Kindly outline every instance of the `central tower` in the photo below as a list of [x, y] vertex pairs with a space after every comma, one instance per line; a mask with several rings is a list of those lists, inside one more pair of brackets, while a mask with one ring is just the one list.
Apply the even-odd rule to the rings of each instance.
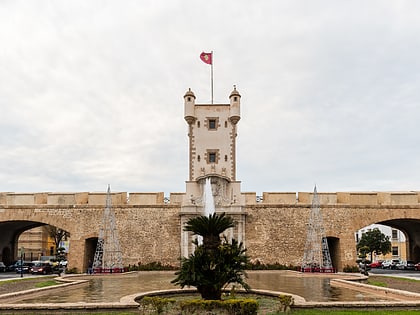
[[[245, 242], [244, 233], [245, 215], [243, 211], [244, 201], [240, 188], [240, 182], [236, 180], [236, 149], [237, 127], [240, 117], [240, 108], [241, 96], [235, 86], [229, 97], [229, 104], [196, 104], [195, 94], [189, 89], [184, 96], [184, 118], [188, 125], [189, 151], [189, 177], [186, 183], [186, 193], [182, 203], [181, 212], [181, 222], [182, 228], [191, 216], [204, 215], [204, 186], [207, 178], [210, 178], [216, 214], [224, 212], [234, 218], [236, 227], [228, 232], [230, 237]], [[181, 254], [186, 257], [193, 249], [191, 243], [191, 235], [187, 232], [181, 231]]]

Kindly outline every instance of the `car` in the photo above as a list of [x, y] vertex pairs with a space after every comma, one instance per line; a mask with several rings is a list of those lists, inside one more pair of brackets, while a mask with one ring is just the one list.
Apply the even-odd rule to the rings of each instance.
[[371, 269], [372, 268], [381, 268], [382, 266], [382, 261], [375, 261], [373, 262], [369, 265]]
[[0, 262], [0, 272], [5, 272], [6, 270], [6, 266], [1, 260]]
[[31, 268], [33, 264], [32, 262], [26, 262], [26, 261], [21, 265], [19, 261], [19, 263], [15, 270], [17, 274], [18, 273], [29, 273]]
[[53, 268], [51, 264], [49, 262], [35, 261], [34, 260], [33, 265], [30, 270], [31, 273], [34, 274], [49, 274], [53, 272]]
[[366, 263], [362, 262], [359, 262], [358, 267], [359, 267], [359, 271], [363, 273], [365, 271], [370, 271], [371, 269], [369, 261], [366, 261]]
[[396, 265], [402, 262], [398, 259], [393, 259], [391, 260], [387, 260], [383, 262], [382, 263], [382, 268], [385, 269], [396, 269]]
[[393, 269], [401, 270], [405, 270], [406, 268], [406, 261], [400, 261], [399, 263], [395, 264], [395, 268]]
[[407, 260], [406, 262], [405, 269], [408, 270], [415, 270], [415, 262], [411, 260]]
[[415, 270], [420, 271], [420, 262], [419, 262], [415, 264], [414, 267]]
[[63, 267], [67, 267], [68, 263], [68, 261], [67, 260], [63, 260], [59, 262], [59, 265]]
[[7, 266], [6, 271], [15, 271], [17, 266], [18, 266], [17, 261], [16, 261], [11, 264]]

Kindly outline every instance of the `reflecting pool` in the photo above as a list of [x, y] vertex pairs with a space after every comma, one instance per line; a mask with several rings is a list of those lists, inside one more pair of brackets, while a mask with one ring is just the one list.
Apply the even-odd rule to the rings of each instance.
[[[158, 271], [150, 271], [148, 272], [139, 272], [116, 275], [98, 276], [100, 275], [77, 277], [77, 279], [87, 279], [90, 281], [85, 285], [63, 290], [58, 292], [50, 292], [46, 295], [31, 299], [21, 300], [20, 303], [67, 303], [86, 302], [90, 303], [99, 302], [117, 302], [124, 296], [144, 292], [158, 290], [174, 289], [179, 288], [169, 282], [175, 278], [174, 272]], [[285, 292], [295, 294], [303, 297], [308, 301], [380, 301], [385, 299], [374, 295], [345, 288], [330, 286], [330, 279], [338, 276], [333, 274], [329, 275], [305, 274], [286, 272], [288, 271], [249, 271], [247, 281], [252, 289], [268, 290]]]

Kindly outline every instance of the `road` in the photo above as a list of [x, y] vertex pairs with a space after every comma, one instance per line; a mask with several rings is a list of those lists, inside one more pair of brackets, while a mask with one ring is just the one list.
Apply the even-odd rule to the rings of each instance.
[[[22, 275], [15, 272], [0, 272], [0, 281], [10, 279], [20, 278], [21, 276]], [[26, 273], [24, 273], [23, 276], [25, 278], [35, 277], [33, 275]]]
[[420, 271], [410, 270], [395, 270], [376, 268], [374, 268], [369, 271], [369, 274], [374, 275], [382, 275], [400, 277], [413, 279], [418, 280], [420, 280]]

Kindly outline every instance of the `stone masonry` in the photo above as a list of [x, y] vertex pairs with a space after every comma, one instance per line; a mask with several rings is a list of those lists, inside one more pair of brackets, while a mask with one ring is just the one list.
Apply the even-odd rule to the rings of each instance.
[[[13, 257], [17, 257], [16, 238], [30, 223], [31, 227], [47, 224], [54, 225], [70, 232], [71, 236], [70, 241], [69, 266], [84, 270], [93, 253], [89, 249], [89, 240], [98, 238], [99, 226], [105, 204], [106, 193], [28, 194], [0, 193], [0, 223], [2, 232], [0, 238], [1, 253], [5, 253], [6, 247], [11, 250]], [[326, 234], [330, 242], [331, 254], [334, 266], [341, 270], [345, 265], [355, 265], [356, 254], [354, 233], [361, 228], [373, 223], [385, 223], [400, 229], [406, 233], [408, 240], [408, 258], [420, 261], [420, 238], [417, 233], [420, 220], [420, 192], [381, 192], [349, 193], [319, 193]], [[162, 193], [131, 193], [127, 199], [127, 193], [112, 193], [113, 203], [123, 256], [124, 265], [155, 262], [174, 265], [179, 264], [180, 250], [180, 217], [182, 194], [171, 194], [169, 202], [165, 201]], [[258, 202], [256, 193], [244, 193], [245, 204], [245, 244], [252, 259], [265, 263], [279, 263], [289, 265], [300, 265], [306, 238], [306, 227], [311, 206], [312, 193], [271, 193], [263, 193], [262, 201]]]

